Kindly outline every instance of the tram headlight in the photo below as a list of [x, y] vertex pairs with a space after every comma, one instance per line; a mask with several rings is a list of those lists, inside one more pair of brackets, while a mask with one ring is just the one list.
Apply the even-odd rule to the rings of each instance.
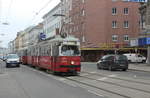
[[76, 63], [73, 61], [71, 61], [72, 66], [74, 64]]

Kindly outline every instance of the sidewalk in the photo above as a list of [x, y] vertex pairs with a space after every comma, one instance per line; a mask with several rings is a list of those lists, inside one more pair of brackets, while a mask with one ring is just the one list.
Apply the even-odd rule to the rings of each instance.
[[150, 72], [150, 65], [146, 64], [134, 63], [133, 64], [129, 64], [129, 69], [133, 70], [142, 71]]

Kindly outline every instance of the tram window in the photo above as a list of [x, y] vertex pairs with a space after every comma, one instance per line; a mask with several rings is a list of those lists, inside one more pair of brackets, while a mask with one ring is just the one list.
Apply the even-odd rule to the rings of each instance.
[[80, 54], [79, 50], [77, 46], [75, 46], [67, 45], [69, 46], [66, 45], [62, 46], [62, 47], [61, 51], [62, 49], [61, 53], [65, 56], [70, 56], [79, 55]]
[[44, 46], [44, 56], [47, 56], [47, 48], [48, 47]]
[[34, 48], [32, 46], [31, 51], [31, 56], [34, 56]]
[[35, 47], [34, 56], [37, 56], [37, 47]]
[[38, 47], [35, 47], [35, 56], [38, 56]]
[[41, 56], [41, 47], [39, 47], [39, 56]]
[[44, 55], [47, 56], [48, 56], [47, 50], [47, 46], [45, 46], [44, 49]]
[[59, 54], [59, 47], [55, 45], [54, 45], [52, 50], [53, 54], [53, 56], [58, 56]]
[[42, 47], [42, 56], [44, 56], [44, 47]]
[[46, 49], [47, 53], [47, 56], [50, 56], [51, 51], [49, 46], [48, 45]]
[[48, 49], [49, 52], [49, 56], [51, 56], [51, 47], [50, 45]]

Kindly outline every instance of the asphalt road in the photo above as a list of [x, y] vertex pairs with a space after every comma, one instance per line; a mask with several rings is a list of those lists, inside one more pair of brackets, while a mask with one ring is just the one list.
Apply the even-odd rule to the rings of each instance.
[[[103, 96], [105, 96], [109, 98], [150, 98], [150, 72], [138, 71], [134, 70], [120, 71], [115, 71], [101, 70], [97, 69], [96, 63], [82, 63], [82, 71], [80, 75], [81, 76], [83, 77], [78, 78], [73, 78], [77, 80], [78, 79], [83, 81], [81, 82], [85, 82], [94, 85], [103, 91]], [[130, 64], [129, 66], [131, 66]]]
[[91, 93], [84, 89], [80, 87], [76, 87], [67, 83], [62, 82], [60, 82], [64, 80], [60, 77], [55, 78], [55, 76], [42, 72], [39, 71], [25, 66], [21, 66], [20, 68], [5, 68], [5, 64], [1, 62], [2, 68], [1, 67], [1, 72], [3, 72], [3, 74], [0, 74], [0, 98], [99, 98], [101, 97], [96, 95], [92, 93]]
[[29, 67], [23, 65], [19, 68], [5, 68], [5, 64], [1, 62], [2, 68], [0, 69], [0, 73], [2, 72], [4, 74], [0, 74], [0, 94], [0, 98], [150, 98], [150, 72], [136, 71], [132, 70], [124, 71], [114, 71], [102, 70], [98, 70], [96, 66], [96, 63], [82, 63], [82, 70], [79, 76], [65, 76], [63, 77], [57, 76]]

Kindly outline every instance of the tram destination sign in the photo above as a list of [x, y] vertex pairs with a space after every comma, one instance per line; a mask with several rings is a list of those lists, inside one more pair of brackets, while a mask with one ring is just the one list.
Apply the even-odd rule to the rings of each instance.
[[133, 2], [147, 2], [149, 0], [124, 0], [122, 1]]

